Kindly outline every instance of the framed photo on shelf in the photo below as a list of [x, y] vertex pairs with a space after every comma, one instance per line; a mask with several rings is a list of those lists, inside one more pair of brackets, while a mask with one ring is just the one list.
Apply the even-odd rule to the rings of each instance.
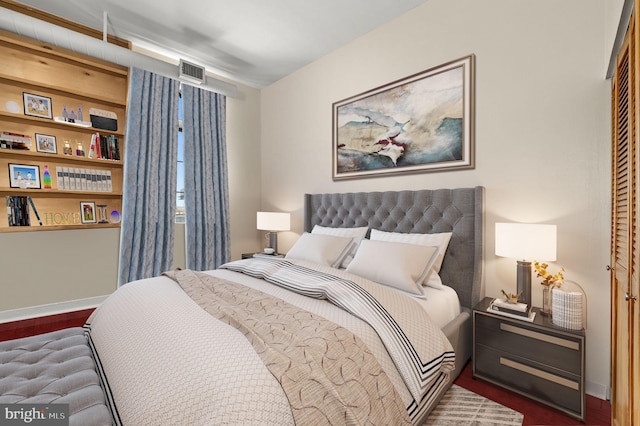
[[39, 189], [41, 188], [39, 166], [35, 165], [10, 164], [8, 165], [9, 169], [9, 181], [11, 188], [20, 188]]
[[52, 105], [51, 98], [24, 92], [23, 93], [24, 114], [37, 117], [51, 119], [53, 118], [52, 109]]
[[96, 211], [95, 202], [80, 202], [81, 218], [81, 222], [84, 224], [95, 223], [97, 222], [96, 217]]
[[36, 133], [35, 135], [36, 141], [36, 147], [38, 152], [57, 154], [56, 137], [51, 135], [40, 134]]

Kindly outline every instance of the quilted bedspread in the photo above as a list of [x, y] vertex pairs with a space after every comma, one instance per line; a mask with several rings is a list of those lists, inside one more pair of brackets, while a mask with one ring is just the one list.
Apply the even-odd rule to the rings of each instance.
[[164, 273], [178, 282], [185, 292], [204, 309], [215, 317], [239, 330], [245, 335], [270, 371], [282, 386], [289, 401], [294, 419], [297, 425], [344, 424], [364, 424], [379, 425], [410, 424], [409, 417], [395, 388], [365, 344], [348, 330], [332, 322], [294, 306], [280, 299], [229, 281], [201, 273], [188, 270]]
[[[88, 321], [90, 342], [116, 423], [128, 425], [179, 424], [295, 424], [297, 414], [282, 386], [245, 334], [250, 332], [232, 326], [204, 309], [171, 278], [163, 276], [130, 283], [120, 288], [99, 307]], [[241, 292], [254, 296], [252, 289], [277, 298], [274, 303], [286, 303], [303, 310], [300, 315], [326, 319], [335, 330], [347, 330], [353, 334], [375, 358], [388, 379], [375, 378], [387, 386], [389, 381], [397, 394], [388, 400], [398, 405], [398, 399], [412, 421], [420, 417], [436, 398], [454, 364], [454, 356], [449, 342], [420, 306], [409, 297], [346, 272], [297, 261], [266, 262], [256, 258], [227, 264], [224, 268], [203, 273], [221, 282], [236, 282], [247, 288]], [[363, 409], [359, 408], [336, 422], [345, 425], [347, 418], [361, 424]], [[312, 278], [303, 285], [299, 275], [307, 275]], [[391, 416], [401, 423], [406, 415]]]

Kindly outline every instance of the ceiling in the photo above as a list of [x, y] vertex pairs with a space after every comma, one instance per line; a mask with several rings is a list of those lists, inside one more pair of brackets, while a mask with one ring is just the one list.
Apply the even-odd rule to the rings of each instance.
[[181, 58], [206, 67], [207, 71], [255, 88], [263, 88], [354, 39], [424, 3], [429, 0], [131, 0], [127, 1], [117, 0], [18, 0], [24, 4], [102, 31], [106, 11], [108, 33], [130, 41], [136, 46], [159, 53], [176, 60]]

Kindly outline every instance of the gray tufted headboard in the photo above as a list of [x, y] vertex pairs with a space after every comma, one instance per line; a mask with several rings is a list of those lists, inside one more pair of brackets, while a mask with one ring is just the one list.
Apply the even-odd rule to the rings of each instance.
[[330, 227], [364, 227], [391, 232], [414, 233], [428, 233], [453, 232], [440, 272], [443, 282], [456, 290], [463, 307], [472, 308], [484, 295], [482, 278], [483, 258], [484, 187], [452, 189], [323, 194], [305, 194], [305, 212], [304, 223], [305, 231], [310, 232], [315, 224]]

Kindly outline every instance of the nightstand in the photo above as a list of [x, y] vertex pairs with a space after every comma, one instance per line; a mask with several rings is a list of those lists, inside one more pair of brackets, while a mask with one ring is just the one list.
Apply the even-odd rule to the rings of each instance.
[[494, 299], [486, 297], [473, 308], [473, 377], [485, 380], [555, 408], [575, 418], [584, 421], [585, 417], [585, 335], [584, 331], [573, 331], [554, 326], [550, 318], [541, 315], [539, 308], [533, 308], [536, 314], [533, 322], [509, 318], [486, 310]]
[[241, 256], [242, 259], [245, 259], [254, 257], [254, 255], [269, 257], [271, 257], [284, 258], [284, 254], [275, 254], [271, 255], [261, 252], [256, 252], [252, 253], [242, 253]]

